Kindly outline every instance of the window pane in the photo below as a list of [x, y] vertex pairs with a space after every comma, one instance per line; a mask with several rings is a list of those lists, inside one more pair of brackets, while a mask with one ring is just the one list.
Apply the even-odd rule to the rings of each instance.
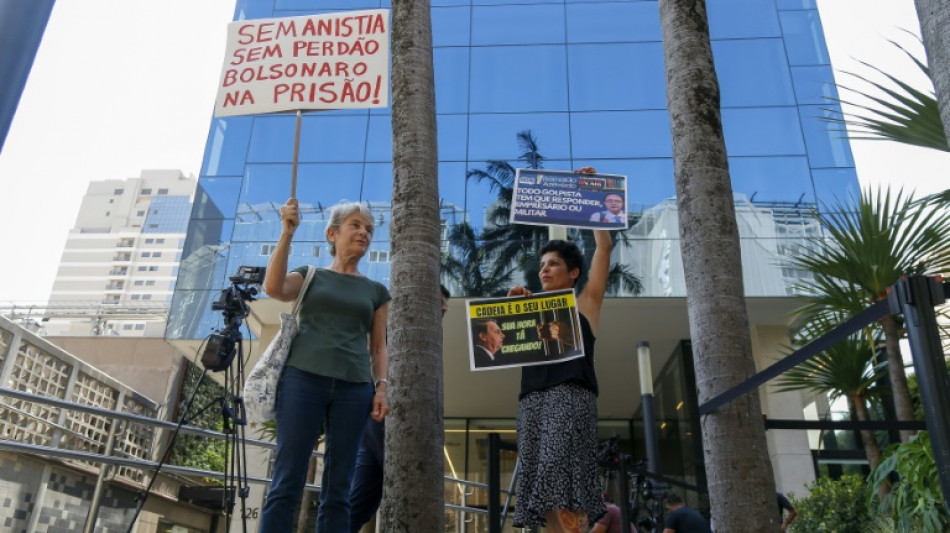
[[773, 2], [758, 0], [718, 0], [714, 2], [707, 2], [711, 39], [759, 37], [777, 37], [781, 35], [779, 20]]
[[526, 130], [531, 130], [537, 139], [540, 153], [548, 159], [567, 159], [570, 155], [568, 136], [569, 128], [567, 113], [551, 114], [532, 114], [474, 115], [470, 116], [469, 133], [469, 161], [480, 162], [491, 160], [514, 160], [522, 154], [516, 138], [517, 133]]
[[[282, 115], [260, 116], [255, 117], [248, 154], [248, 162], [278, 162], [291, 160], [294, 146], [295, 115]], [[301, 152], [304, 152], [305, 145], [301, 144]]]
[[435, 77], [436, 105], [437, 113], [465, 113], [468, 109], [469, 50], [464, 48], [443, 48], [433, 50]]
[[822, 203], [819, 207], [824, 210], [837, 204], [852, 199], [860, 198], [861, 192], [854, 168], [840, 168], [836, 169], [812, 169], [816, 194]]
[[672, 150], [668, 114], [666, 110], [589, 113], [580, 113], [572, 114], [571, 132], [574, 158], [579, 160], [620, 157], [630, 158], [643, 157], [672, 157]]
[[[471, 16], [470, 18], [471, 7], [465, 6], [463, 7], [435, 7], [431, 9], [433, 40], [433, 47], [448, 46], [465, 46], [469, 44]], [[437, 5], [433, 1], [433, 6]]]
[[438, 123], [437, 127], [439, 160], [444, 161], [464, 161], [466, 157], [466, 132], [468, 125], [468, 117], [464, 115], [438, 115], [437, 119]]
[[797, 98], [800, 104], [831, 105], [830, 101], [838, 98], [832, 70], [830, 66], [817, 66], [813, 67], [792, 67], [791, 72]]
[[673, 166], [671, 158], [649, 159], [590, 160], [579, 161], [578, 164], [592, 164], [599, 172], [611, 174], [619, 174], [628, 176], [628, 208], [630, 212], [639, 212], [661, 202], [666, 199], [675, 197], [675, 187], [673, 175]]
[[818, 8], [815, 0], [777, 0], [776, 3], [779, 10], [816, 9]]
[[573, 43], [592, 42], [637, 41], [661, 41], [662, 37], [657, 6], [656, 2], [631, 2], [627, 3], [599, 3], [567, 5], [567, 21], [568, 42]]
[[732, 156], [777, 155], [803, 155], [805, 151], [798, 116], [794, 107], [778, 108], [723, 109], [722, 118], [728, 154]]
[[369, 122], [369, 134], [366, 140], [366, 160], [377, 162], [388, 162], [392, 160], [392, 140], [391, 115], [371, 115]]
[[743, 39], [714, 42], [713, 47], [717, 73], [721, 84], [722, 107], [742, 106], [792, 105], [796, 103], [782, 39]]
[[472, 49], [472, 69], [471, 112], [565, 111], [567, 107], [567, 74], [565, 66], [565, 50], [563, 46], [510, 46], [478, 48]]
[[789, 64], [796, 66], [807, 65], [825, 65], [830, 64], [830, 59], [824, 42], [820, 20], [816, 10], [808, 11], [784, 11], [779, 14], [785, 38]]
[[236, 175], [242, 175], [253, 118], [248, 116], [237, 117], [217, 118], [212, 120], [201, 174], [207, 176]]
[[[359, 200], [363, 202], [367, 201], [373, 203], [377, 203], [389, 205], [391, 201], [393, 188], [393, 166], [389, 163], [383, 164], [366, 164], [364, 183]], [[380, 236], [374, 235], [374, 242]], [[385, 235], [388, 239], [388, 228]]]
[[210, 219], [233, 218], [243, 179], [239, 177], [227, 178], [215, 178], [202, 176], [197, 185], [192, 210], [192, 219]]
[[472, 45], [478, 45], [559, 43], [563, 43], [565, 38], [564, 17], [564, 7], [560, 5], [517, 5], [473, 7], [472, 12]]
[[[303, 118], [300, 145], [300, 161], [317, 162], [340, 162], [361, 161], [364, 156], [364, 150], [369, 113], [363, 113], [356, 115], [332, 115], [321, 113], [317, 113]], [[284, 161], [290, 161], [289, 157]]]
[[822, 106], [800, 106], [800, 112], [810, 164], [813, 168], [830, 167], [853, 167], [854, 163], [845, 132], [840, 131], [841, 126], [829, 123], [826, 119], [837, 115]]
[[571, 110], [576, 111], [603, 110], [661, 109], [666, 107], [664, 60], [661, 43], [639, 43], [633, 44], [573, 45], [568, 48], [570, 71], [570, 88]]
[[[443, 217], [456, 216], [452, 209], [461, 211], [465, 209], [466, 193], [466, 165], [463, 163], [447, 163], [443, 162], [439, 164], [439, 187], [440, 201], [443, 208]], [[460, 212], [457, 216], [461, 216]]]
[[793, 201], [803, 198], [807, 202], [814, 202], [814, 197], [810, 171], [806, 157], [732, 157], [729, 162], [731, 178], [734, 192], [744, 194], [752, 201], [766, 202], [779, 201]]
[[318, 201], [325, 207], [331, 206], [342, 200], [353, 201], [359, 201], [363, 175], [363, 165], [359, 163], [352, 164], [315, 164], [301, 165], [298, 181], [298, 193], [301, 200], [305, 199], [315, 205]]

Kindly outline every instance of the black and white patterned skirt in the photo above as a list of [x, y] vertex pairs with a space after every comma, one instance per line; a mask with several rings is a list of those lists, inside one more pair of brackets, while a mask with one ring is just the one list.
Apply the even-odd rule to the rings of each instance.
[[566, 509], [586, 512], [591, 524], [606, 512], [596, 461], [597, 443], [597, 411], [596, 394], [575, 384], [561, 384], [545, 390], [531, 393], [520, 400], [517, 418], [518, 445], [521, 464], [517, 475], [518, 481], [517, 497], [513, 521], [515, 527], [531, 527], [545, 524], [545, 513], [557, 509]]

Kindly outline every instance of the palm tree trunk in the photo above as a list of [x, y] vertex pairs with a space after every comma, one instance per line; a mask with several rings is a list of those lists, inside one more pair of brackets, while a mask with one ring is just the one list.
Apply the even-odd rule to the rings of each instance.
[[[861, 429], [860, 433], [866, 455], [871, 469], [875, 468], [879, 464], [882, 459], [882, 453], [878, 444], [871, 430]], [[868, 409], [864, 399], [862, 395], [858, 394], [848, 397], [858, 421], [865, 422], [870, 420]]]
[[434, 79], [430, 3], [426, 0], [393, 0], [392, 5], [393, 22], [392, 55], [393, 204], [390, 232], [393, 259], [391, 273], [392, 300], [388, 334], [389, 344], [389, 401], [391, 412], [387, 419], [384, 494], [382, 509], [382, 530], [395, 533], [406, 532], [440, 531], [444, 528], [443, 451], [443, 378], [439, 277], [440, 251], [440, 224]]
[[950, 139], [950, 3], [946, 0], [914, 0], [921, 28], [921, 34], [924, 45], [931, 78], [934, 84], [941, 120], [948, 139]]
[[[901, 355], [899, 344], [900, 335], [897, 323], [894, 317], [886, 314], [880, 321], [885, 333], [885, 342], [888, 365], [889, 376], [896, 416], [899, 421], [914, 421], [913, 405], [911, 399], [903, 359]], [[915, 434], [915, 430], [900, 430], [901, 442], [908, 442], [909, 438]]]
[[[882, 454], [879, 446], [871, 430], [861, 429], [860, 433], [867, 459], [872, 470], [879, 464], [882, 459]], [[870, 419], [867, 407], [864, 399], [861, 394], [856, 394], [848, 397], [849, 401], [858, 421], [864, 422]], [[878, 496], [881, 500], [891, 492], [891, 487], [889, 483], [882, 483], [878, 489]]]
[[[721, 121], [718, 80], [713, 65], [705, 0], [659, 0], [659, 5], [664, 47], [668, 103], [673, 143], [673, 158], [682, 251], [686, 281], [689, 318], [700, 404], [755, 374], [743, 289], [738, 233]], [[718, 530], [733, 532], [778, 531], [780, 524], [775, 509], [775, 487], [764, 431], [758, 393], [752, 392], [702, 418], [702, 435], [712, 515]]]

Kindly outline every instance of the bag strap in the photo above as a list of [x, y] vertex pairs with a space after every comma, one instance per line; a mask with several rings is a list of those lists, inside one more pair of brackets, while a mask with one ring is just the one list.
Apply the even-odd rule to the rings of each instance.
[[308, 270], [305, 279], [292, 308], [292, 314], [296, 317], [299, 313], [302, 301], [307, 291], [316, 271], [316, 268], [312, 266], [308, 266]]

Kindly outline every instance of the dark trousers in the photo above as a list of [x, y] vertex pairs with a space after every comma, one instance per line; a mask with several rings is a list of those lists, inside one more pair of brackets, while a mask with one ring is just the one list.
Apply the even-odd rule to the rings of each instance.
[[383, 477], [384, 455], [385, 425], [370, 418], [366, 425], [356, 459], [356, 465], [350, 495], [350, 533], [357, 533], [365, 523], [367, 523], [376, 512], [381, 502]]
[[326, 449], [318, 515], [318, 532], [343, 532], [349, 530], [349, 494], [357, 448], [370, 410], [374, 392], [371, 384], [349, 382], [308, 373], [288, 366], [282, 375], [277, 394], [277, 451], [273, 468], [272, 480], [263, 511], [260, 526], [261, 533], [288, 533], [294, 530], [294, 511], [302, 496], [309, 460], [321, 430], [326, 429]]

